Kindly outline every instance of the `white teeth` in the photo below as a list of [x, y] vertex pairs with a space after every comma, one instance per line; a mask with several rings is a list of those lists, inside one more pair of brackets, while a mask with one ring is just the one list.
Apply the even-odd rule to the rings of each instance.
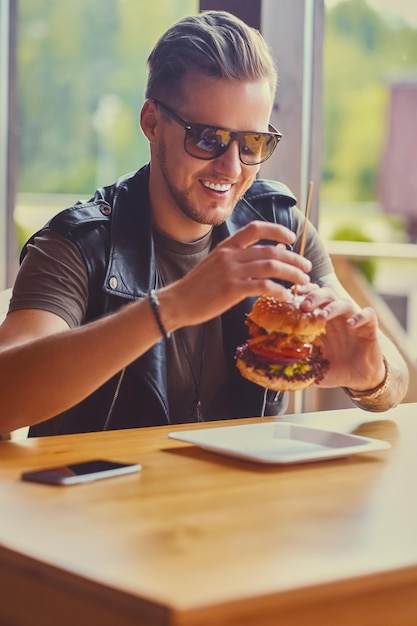
[[206, 187], [213, 190], [218, 191], [222, 191], [222, 192], [230, 190], [231, 186], [231, 184], [217, 184], [206, 181], [202, 181], [202, 184]]

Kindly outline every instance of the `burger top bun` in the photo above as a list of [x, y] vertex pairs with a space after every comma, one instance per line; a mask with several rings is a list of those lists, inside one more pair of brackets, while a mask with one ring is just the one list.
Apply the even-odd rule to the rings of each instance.
[[269, 332], [277, 332], [301, 336], [315, 337], [323, 333], [325, 329], [326, 320], [317, 316], [314, 312], [307, 312], [302, 310], [293, 302], [282, 302], [271, 296], [260, 296], [255, 302], [249, 317], [254, 322]]

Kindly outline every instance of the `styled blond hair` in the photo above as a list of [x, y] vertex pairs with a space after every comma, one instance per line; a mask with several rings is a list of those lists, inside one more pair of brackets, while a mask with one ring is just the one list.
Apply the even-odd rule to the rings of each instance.
[[221, 79], [244, 81], [268, 80], [273, 96], [275, 92], [278, 78], [276, 66], [269, 47], [259, 31], [249, 26], [229, 12], [210, 10], [179, 20], [160, 37], [148, 59], [149, 74], [145, 94], [147, 98], [162, 98], [167, 94], [171, 98], [180, 92], [182, 78], [187, 71], [195, 70], [209, 76]]

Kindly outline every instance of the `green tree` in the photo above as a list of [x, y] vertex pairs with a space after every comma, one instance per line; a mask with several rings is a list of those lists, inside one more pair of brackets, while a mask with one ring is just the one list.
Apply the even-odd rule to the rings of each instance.
[[20, 146], [19, 191], [56, 192], [90, 194], [98, 184], [109, 184], [119, 175], [135, 169], [148, 159], [148, 148], [137, 122], [146, 78], [146, 59], [158, 36], [174, 21], [187, 14], [198, 11], [198, 0], [155, 0], [151, 3], [134, 0], [70, 0], [19, 0], [18, 80], [19, 84]]
[[403, 73], [417, 64], [417, 30], [402, 23], [385, 22], [364, 0], [346, 0], [336, 5], [327, 12], [324, 48], [324, 138], [322, 200], [356, 201], [371, 200], [375, 198], [375, 182], [385, 138], [387, 118], [388, 80], [396, 74]]

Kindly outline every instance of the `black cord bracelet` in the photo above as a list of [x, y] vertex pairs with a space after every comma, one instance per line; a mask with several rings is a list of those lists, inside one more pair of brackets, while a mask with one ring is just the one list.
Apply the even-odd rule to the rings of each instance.
[[159, 300], [156, 291], [152, 289], [149, 293], [149, 300], [155, 319], [160, 330], [162, 334], [165, 339], [169, 339], [171, 337], [171, 333], [168, 333], [165, 328], [160, 317], [159, 306]]

